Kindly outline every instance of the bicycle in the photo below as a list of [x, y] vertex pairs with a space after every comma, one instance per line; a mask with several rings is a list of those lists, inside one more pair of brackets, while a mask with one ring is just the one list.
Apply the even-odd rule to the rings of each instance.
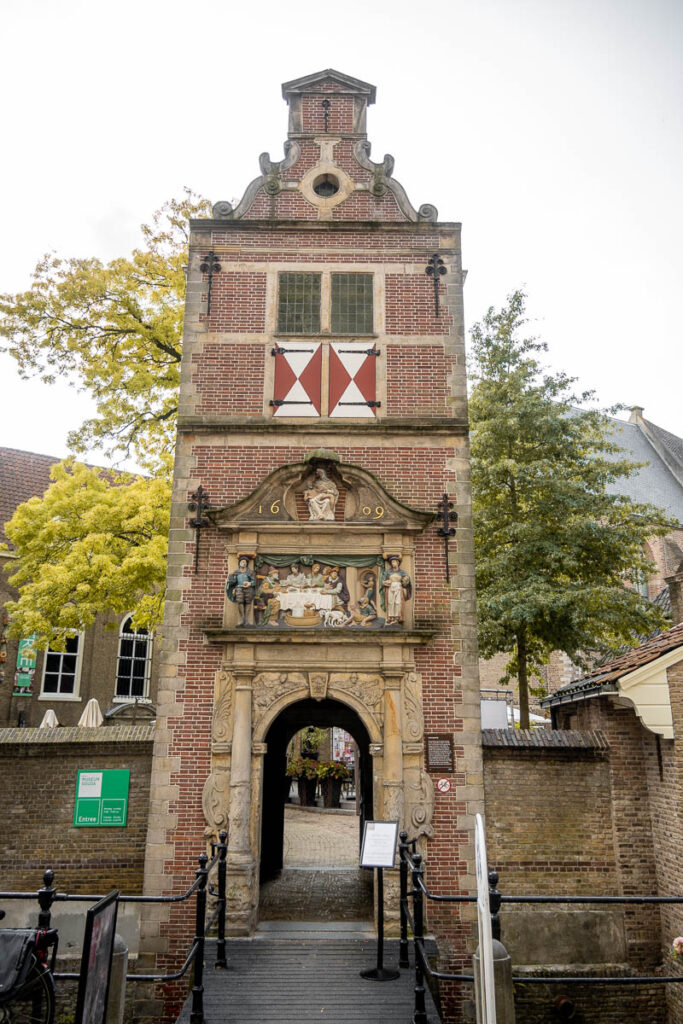
[[[53, 976], [58, 944], [58, 934], [56, 929], [0, 929], [0, 1024], [53, 1024], [55, 1015], [55, 986]], [[0, 910], [0, 920], [5, 917], [5, 912]]]

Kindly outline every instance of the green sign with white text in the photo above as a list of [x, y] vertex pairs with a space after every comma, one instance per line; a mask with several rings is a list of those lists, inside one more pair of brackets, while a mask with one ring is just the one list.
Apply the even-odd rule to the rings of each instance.
[[130, 770], [126, 769], [113, 770], [78, 770], [73, 825], [77, 827], [119, 827], [126, 826], [127, 820]]

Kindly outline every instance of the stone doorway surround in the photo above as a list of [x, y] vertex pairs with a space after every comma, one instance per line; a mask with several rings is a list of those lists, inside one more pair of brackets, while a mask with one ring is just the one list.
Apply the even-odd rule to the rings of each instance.
[[[400, 628], [362, 630], [311, 628], [298, 629], [236, 624], [236, 606], [225, 600], [224, 627], [204, 629], [207, 642], [222, 647], [222, 665], [215, 678], [211, 770], [204, 786], [202, 804], [208, 838], [228, 826], [229, 920], [232, 935], [253, 934], [258, 914], [264, 771], [268, 732], [281, 714], [301, 702], [335, 702], [356, 716], [367, 736], [371, 768], [372, 813], [375, 818], [396, 820], [414, 836], [430, 837], [434, 789], [423, 767], [424, 729], [421, 676], [415, 669], [414, 648], [430, 641], [433, 631], [415, 628], [411, 608]], [[275, 471], [253, 494], [233, 507], [211, 513], [226, 546], [230, 571], [237, 569], [240, 552], [280, 556], [333, 555], [341, 551], [386, 558], [388, 552], [398, 552], [406, 571], [414, 578], [414, 539], [432, 519], [432, 515], [399, 505], [367, 471], [341, 464], [337, 469], [346, 486], [346, 522], [293, 520], [295, 484], [311, 467], [304, 464]], [[382, 508], [387, 511], [381, 523], [357, 521], [362, 507]], [[286, 514], [264, 522], [257, 510], [275, 506]], [[390, 903], [396, 903], [389, 884]]]

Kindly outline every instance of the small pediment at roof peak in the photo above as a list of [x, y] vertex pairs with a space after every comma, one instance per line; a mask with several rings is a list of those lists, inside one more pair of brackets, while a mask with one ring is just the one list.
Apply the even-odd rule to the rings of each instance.
[[376, 98], [376, 86], [332, 69], [326, 69], [282, 84], [282, 95], [287, 100], [292, 93], [311, 93], [326, 91], [339, 91], [339, 86], [343, 87], [343, 91], [366, 96], [368, 105], [373, 104]]
[[359, 467], [329, 460], [312, 458], [308, 461], [282, 467], [269, 474], [251, 494], [232, 505], [213, 510], [209, 515], [219, 528], [228, 529], [246, 524], [262, 527], [287, 523], [326, 529], [346, 525], [376, 527], [396, 527], [413, 532], [422, 532], [434, 518], [434, 513], [409, 507], [392, 496], [373, 474]]

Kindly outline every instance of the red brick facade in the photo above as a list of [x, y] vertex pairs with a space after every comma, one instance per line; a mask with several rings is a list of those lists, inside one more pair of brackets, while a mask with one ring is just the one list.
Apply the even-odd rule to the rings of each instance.
[[[428, 522], [444, 492], [458, 505], [458, 535], [450, 545], [451, 582], [445, 580], [444, 545], [434, 525], [424, 525], [410, 533], [366, 531], [339, 521], [339, 549], [384, 552], [398, 541], [413, 575], [413, 595], [405, 627], [412, 647], [365, 635], [346, 649], [351, 662], [362, 648], [385, 676], [385, 701], [402, 701], [407, 671], [420, 678], [424, 719], [411, 735], [421, 737], [424, 731], [448, 732], [454, 739], [456, 761], [449, 795], [434, 795], [436, 776], [427, 776], [420, 744], [391, 737], [385, 712], [384, 742], [373, 742], [376, 817], [405, 806], [405, 828], [413, 832], [414, 790], [425, 789], [427, 823], [422, 833], [430, 883], [437, 889], [470, 889], [473, 884], [472, 815], [483, 809], [469, 490], [460, 225], [438, 222], [431, 206], [416, 212], [393, 177], [391, 163], [370, 165], [365, 140], [365, 108], [374, 96], [373, 88], [332, 73], [284, 86], [290, 105], [289, 168], [262, 157], [262, 176], [235, 210], [192, 225], [164, 648], [146, 874], [147, 889], [178, 892], [187, 884], [192, 855], [224, 805], [213, 794], [230, 772], [230, 870], [245, 881], [246, 903], [233, 903], [234, 919], [248, 929], [258, 910], [248, 906], [260, 810], [258, 758], [266, 747], [254, 725], [250, 794], [236, 781], [240, 736], [237, 724], [260, 677], [245, 665], [273, 664], [273, 644], [260, 644], [258, 630], [232, 633], [224, 589], [240, 543], [268, 551], [259, 523], [230, 535], [225, 526], [240, 502], [322, 448], [333, 454], [342, 477], [363, 479]], [[323, 275], [320, 331], [313, 340], [322, 346], [322, 404], [320, 414], [287, 415], [287, 406], [273, 406], [276, 350], [283, 335], [278, 328], [278, 276], [284, 271]], [[347, 410], [328, 416], [325, 396], [330, 345], [338, 342], [329, 326], [329, 273], [355, 273], [373, 276], [373, 334], [350, 337], [376, 351], [376, 401], [370, 418]], [[475, 943], [471, 912], [435, 909], [430, 916], [446, 968], [465, 968]], [[198, 570], [194, 573], [194, 533], [189, 528], [188, 500], [201, 483], [217, 513], [202, 534]], [[175, 917], [147, 935], [147, 949], [168, 965], [177, 961], [183, 946]], [[231, 744], [216, 743], [216, 695], [227, 670], [234, 683]], [[323, 632], [299, 647], [303, 666], [336, 657]], [[433, 284], [425, 269], [436, 251], [448, 270], [440, 282], [440, 314], [436, 317]], [[210, 319], [206, 315], [207, 281], [198, 264], [212, 250], [222, 269], [213, 278]], [[249, 851], [238, 843], [238, 797], [246, 802], [252, 822]], [[332, 198], [316, 198], [316, 167], [340, 186]], [[322, 538], [323, 530], [306, 520], [292, 537], [292, 556], [309, 534]], [[445, 1019], [459, 1020], [457, 995]], [[329, 98], [327, 133], [322, 101]], [[372, 713], [362, 719], [372, 734]], [[282, 642], [283, 660], [292, 646]], [[265, 524], [274, 536], [277, 523]]]

